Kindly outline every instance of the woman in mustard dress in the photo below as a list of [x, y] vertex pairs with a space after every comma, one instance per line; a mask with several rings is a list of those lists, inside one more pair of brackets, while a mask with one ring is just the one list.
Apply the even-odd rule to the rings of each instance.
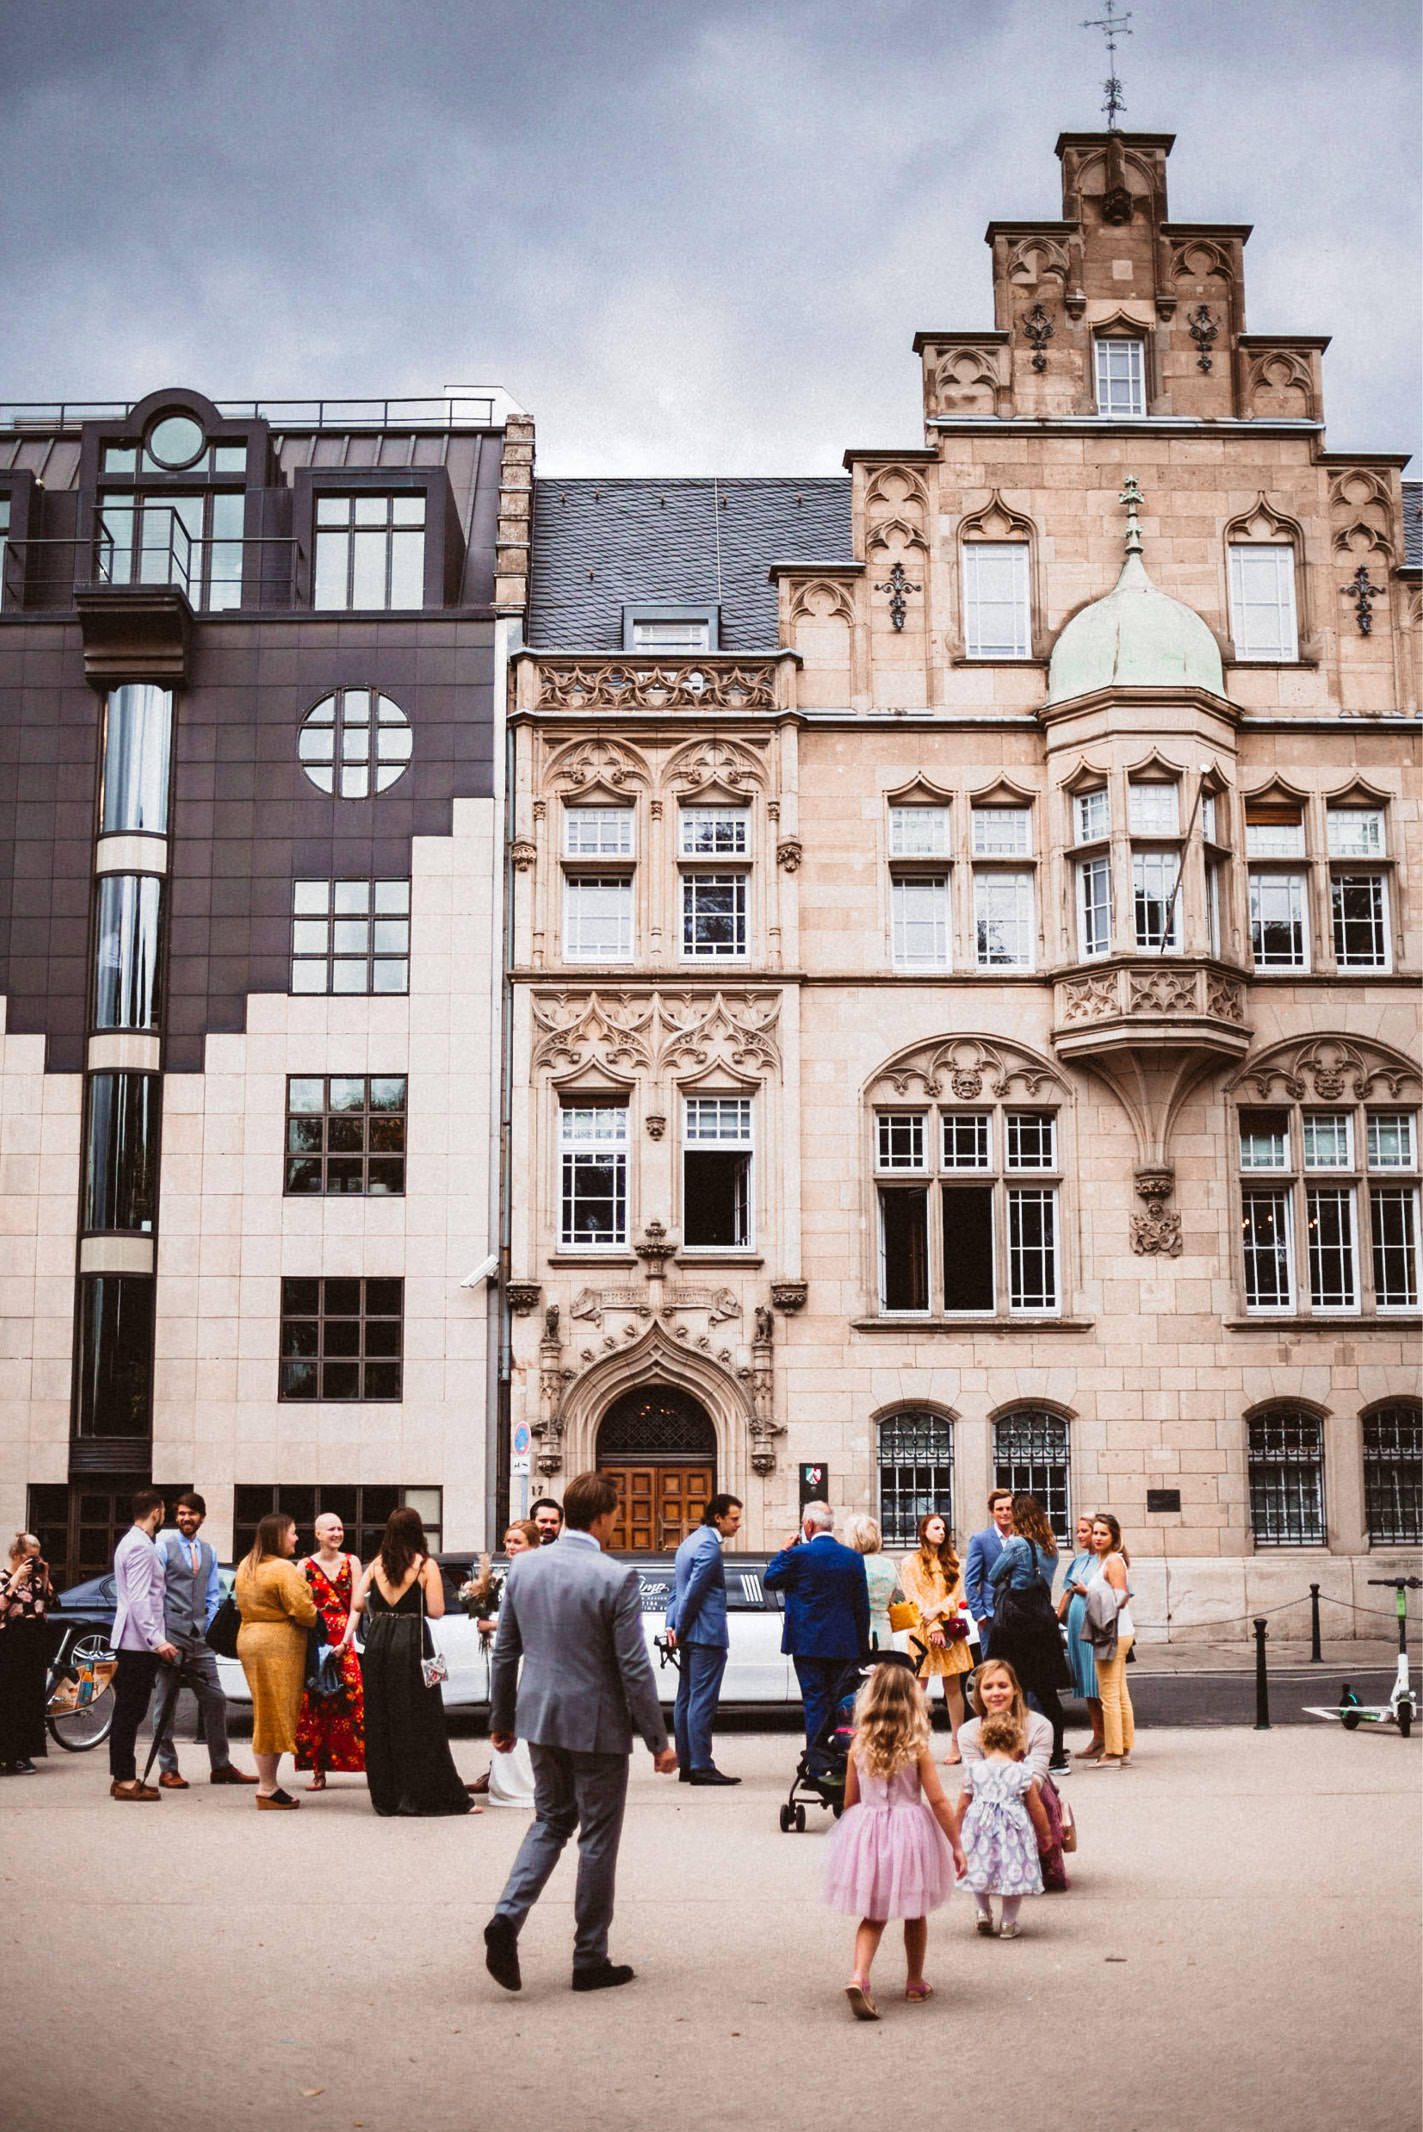
[[253, 1708], [252, 1748], [260, 1779], [254, 1801], [259, 1809], [294, 1809], [301, 1803], [278, 1786], [277, 1775], [281, 1755], [296, 1750], [298, 1717], [304, 1689], [308, 1629], [317, 1622], [317, 1609], [306, 1579], [292, 1561], [296, 1545], [296, 1525], [288, 1515], [278, 1512], [261, 1519], [252, 1549], [237, 1570], [233, 1592], [242, 1618], [237, 1651], [251, 1692]]
[[961, 1676], [971, 1669], [972, 1657], [967, 1637], [951, 1633], [962, 1613], [964, 1597], [959, 1561], [948, 1536], [945, 1520], [935, 1512], [920, 1519], [918, 1550], [901, 1563], [900, 1582], [907, 1598], [918, 1610], [919, 1629], [911, 1633], [911, 1650], [917, 1642], [925, 1645], [918, 1676], [927, 1698], [931, 1697], [933, 1680], [940, 1677], [950, 1726], [951, 1750], [944, 1760], [949, 1767], [961, 1762], [957, 1736], [965, 1717]]

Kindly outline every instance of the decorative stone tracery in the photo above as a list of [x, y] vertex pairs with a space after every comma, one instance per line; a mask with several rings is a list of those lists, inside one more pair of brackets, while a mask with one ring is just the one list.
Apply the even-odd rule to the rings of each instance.
[[1033, 1052], [1008, 1040], [975, 1035], [956, 1035], [923, 1041], [901, 1052], [879, 1069], [866, 1092], [871, 1100], [891, 1093], [898, 1099], [912, 1093], [933, 1100], [948, 1095], [968, 1103], [985, 1097], [1000, 1101], [1016, 1095], [1035, 1100], [1047, 1089], [1066, 1097], [1068, 1085], [1050, 1063]]
[[777, 1069], [781, 1058], [777, 1032], [782, 1001], [776, 992], [661, 993], [627, 991], [534, 993], [531, 1010], [537, 1034], [531, 1064], [566, 1075], [594, 1066], [624, 1078], [638, 1068], [682, 1074], [701, 1072], [718, 1060], [740, 1075]]
[[1231, 1092], [1248, 1092], [1245, 1099], [1266, 1103], [1281, 1092], [1292, 1101], [1336, 1102], [1348, 1098], [1362, 1103], [1383, 1094], [1390, 1100], [1416, 1099], [1423, 1086], [1423, 1070], [1419, 1063], [1380, 1043], [1351, 1036], [1324, 1034], [1301, 1040], [1287, 1040], [1246, 1061], [1229, 1084]]

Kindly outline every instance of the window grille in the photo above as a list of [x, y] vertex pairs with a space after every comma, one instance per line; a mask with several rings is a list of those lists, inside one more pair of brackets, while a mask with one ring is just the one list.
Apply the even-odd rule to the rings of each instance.
[[928, 1410], [904, 1410], [880, 1422], [878, 1436], [879, 1518], [885, 1548], [913, 1548], [917, 1543], [919, 1520], [934, 1512], [943, 1516], [949, 1531], [953, 1531], [953, 1438], [951, 1421]]
[[716, 1430], [704, 1408], [691, 1395], [672, 1387], [637, 1389], [623, 1395], [610, 1407], [598, 1432], [597, 1457], [599, 1464], [632, 1464], [661, 1458], [716, 1460]]
[[1057, 1539], [1064, 1543], [1071, 1535], [1069, 1447], [1069, 1425], [1066, 1419], [1043, 1409], [1023, 1408], [1002, 1417], [994, 1423], [995, 1488], [1031, 1493], [1039, 1502]]
[[1374, 1545], [1417, 1545], [1423, 1542], [1423, 1407], [1411, 1402], [1402, 1402], [1378, 1409], [1363, 1417], [1363, 1454], [1367, 1532]]
[[1324, 1507], [1323, 1432], [1319, 1418], [1301, 1410], [1285, 1410], [1252, 1419], [1248, 1426], [1248, 1463], [1252, 1534], [1257, 1547], [1322, 1545], [1326, 1537]]

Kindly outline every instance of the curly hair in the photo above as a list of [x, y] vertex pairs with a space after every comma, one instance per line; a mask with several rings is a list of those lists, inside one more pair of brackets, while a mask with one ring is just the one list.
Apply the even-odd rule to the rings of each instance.
[[[930, 1512], [919, 1520], [918, 1531], [918, 1544], [920, 1552], [928, 1559], [937, 1559], [943, 1571], [947, 1584], [951, 1587], [960, 1575], [960, 1563], [950, 1537], [947, 1519], [940, 1512]], [[944, 1525], [945, 1539], [935, 1548], [931, 1548], [925, 1540], [925, 1527], [935, 1518]]]
[[902, 1664], [882, 1663], [875, 1666], [856, 1699], [854, 1714], [856, 1728], [851, 1750], [871, 1775], [887, 1779], [919, 1758], [930, 1743], [929, 1709], [912, 1672]]
[[1021, 1751], [1023, 1743], [1019, 1727], [1010, 1710], [984, 1716], [980, 1722], [978, 1738], [979, 1747], [985, 1753], [1000, 1752], [1015, 1756]]
[[1057, 1542], [1039, 1501], [1031, 1493], [1021, 1492], [1014, 1495], [1012, 1505], [1012, 1527], [1014, 1534], [1022, 1536], [1048, 1553], [1057, 1553]]

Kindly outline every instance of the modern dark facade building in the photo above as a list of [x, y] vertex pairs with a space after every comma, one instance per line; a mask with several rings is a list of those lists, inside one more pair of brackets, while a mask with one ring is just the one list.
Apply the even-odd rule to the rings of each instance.
[[528, 547], [533, 426], [496, 393], [413, 402], [216, 406], [191, 390], [163, 390], [130, 407], [0, 409], [0, 1484], [11, 1525], [27, 1522], [70, 1574], [104, 1563], [137, 1483], [200, 1486], [220, 1545], [238, 1544], [276, 1497], [303, 1518], [334, 1507], [363, 1551], [395, 1501], [417, 1503], [437, 1539], [478, 1543], [493, 1475], [497, 1316], [480, 1268], [494, 1250], [497, 1199], [504, 659], [521, 626]]

